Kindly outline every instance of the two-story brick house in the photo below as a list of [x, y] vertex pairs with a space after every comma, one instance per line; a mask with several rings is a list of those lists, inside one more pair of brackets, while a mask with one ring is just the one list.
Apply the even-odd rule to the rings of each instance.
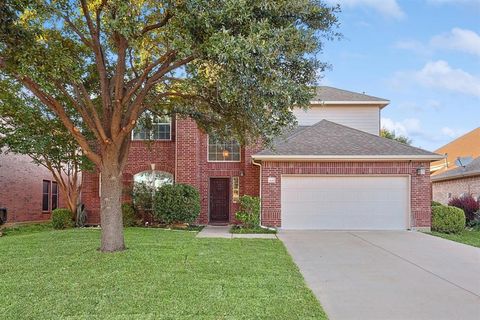
[[[420, 229], [430, 227], [430, 206], [431, 196], [429, 167], [431, 161], [439, 160], [442, 156], [380, 137], [380, 112], [390, 101], [366, 95], [329, 87], [319, 87], [309, 110], [293, 109], [298, 121], [298, 128], [277, 139], [271, 149], [263, 149], [262, 145], [240, 146], [235, 141], [219, 142], [200, 130], [192, 119], [155, 119], [152, 131], [136, 128], [132, 134], [132, 143], [123, 177], [126, 185], [130, 185], [136, 181], [155, 180], [157, 185], [164, 183], [187, 183], [198, 188], [201, 196], [201, 212], [198, 223], [232, 223], [238, 206], [238, 196], [245, 194], [261, 196], [262, 202], [261, 225], [295, 229]], [[84, 177], [84, 189], [82, 199], [88, 211], [88, 223], [99, 224], [99, 178], [97, 174], [86, 173]], [[154, 141], [147, 144], [143, 141], [148, 133]]]

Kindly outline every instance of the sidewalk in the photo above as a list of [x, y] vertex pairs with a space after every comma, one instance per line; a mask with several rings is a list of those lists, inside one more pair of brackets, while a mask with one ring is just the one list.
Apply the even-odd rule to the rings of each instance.
[[229, 232], [230, 226], [212, 226], [208, 225], [201, 231], [197, 234], [197, 238], [226, 238], [230, 239], [234, 238], [267, 239], [277, 239], [276, 234], [233, 234]]

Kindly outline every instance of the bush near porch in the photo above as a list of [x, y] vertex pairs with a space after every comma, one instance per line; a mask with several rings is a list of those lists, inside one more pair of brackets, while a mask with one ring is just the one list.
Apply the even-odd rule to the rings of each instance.
[[239, 198], [240, 211], [236, 212], [235, 217], [240, 222], [240, 226], [247, 229], [252, 229], [260, 226], [260, 198], [254, 196], [244, 195]]

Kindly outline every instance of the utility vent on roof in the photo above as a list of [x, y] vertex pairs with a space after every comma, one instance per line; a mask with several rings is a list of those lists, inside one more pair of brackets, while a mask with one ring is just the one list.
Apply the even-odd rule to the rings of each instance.
[[460, 167], [464, 167], [471, 163], [473, 160], [473, 158], [471, 157], [457, 157], [457, 159], [455, 161], [456, 166]]

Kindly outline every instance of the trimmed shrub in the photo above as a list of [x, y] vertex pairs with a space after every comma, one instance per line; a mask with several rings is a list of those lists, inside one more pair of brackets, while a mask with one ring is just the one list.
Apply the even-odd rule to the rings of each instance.
[[464, 211], [458, 208], [451, 206], [433, 206], [432, 209], [432, 231], [435, 231], [445, 233], [457, 233], [462, 231], [465, 227], [465, 216]]
[[437, 206], [441, 206], [444, 204], [440, 204], [442, 203], [436, 201], [432, 201], [431, 204], [432, 207]]
[[243, 227], [248, 228], [254, 228], [259, 226], [260, 222], [260, 201], [259, 197], [245, 195], [240, 198], [240, 211], [236, 213], [235, 217], [242, 223]]
[[133, 186], [132, 195], [134, 206], [137, 211], [151, 211], [153, 207], [153, 195], [156, 191], [156, 189], [150, 185], [143, 182], [141, 183], [137, 183]]
[[135, 226], [136, 224], [136, 218], [134, 209], [131, 203], [123, 203], [122, 206], [122, 211], [123, 223], [124, 227], [128, 227]]
[[474, 220], [475, 218], [475, 214], [479, 209], [479, 204], [471, 195], [468, 195], [460, 197], [455, 197], [450, 200], [448, 204], [449, 206], [453, 206], [459, 208], [463, 210], [465, 214], [466, 222], [468, 223]]
[[67, 209], [63, 209], [59, 208], [52, 211], [52, 225], [54, 229], [62, 229], [69, 228], [73, 226], [72, 213], [71, 211]]
[[184, 184], [175, 184], [173, 185], [164, 185], [157, 190], [154, 197], [154, 209], [153, 211], [156, 218], [165, 223], [170, 225], [174, 223], [191, 223], [196, 220], [200, 213], [200, 199], [199, 192], [192, 186]]

